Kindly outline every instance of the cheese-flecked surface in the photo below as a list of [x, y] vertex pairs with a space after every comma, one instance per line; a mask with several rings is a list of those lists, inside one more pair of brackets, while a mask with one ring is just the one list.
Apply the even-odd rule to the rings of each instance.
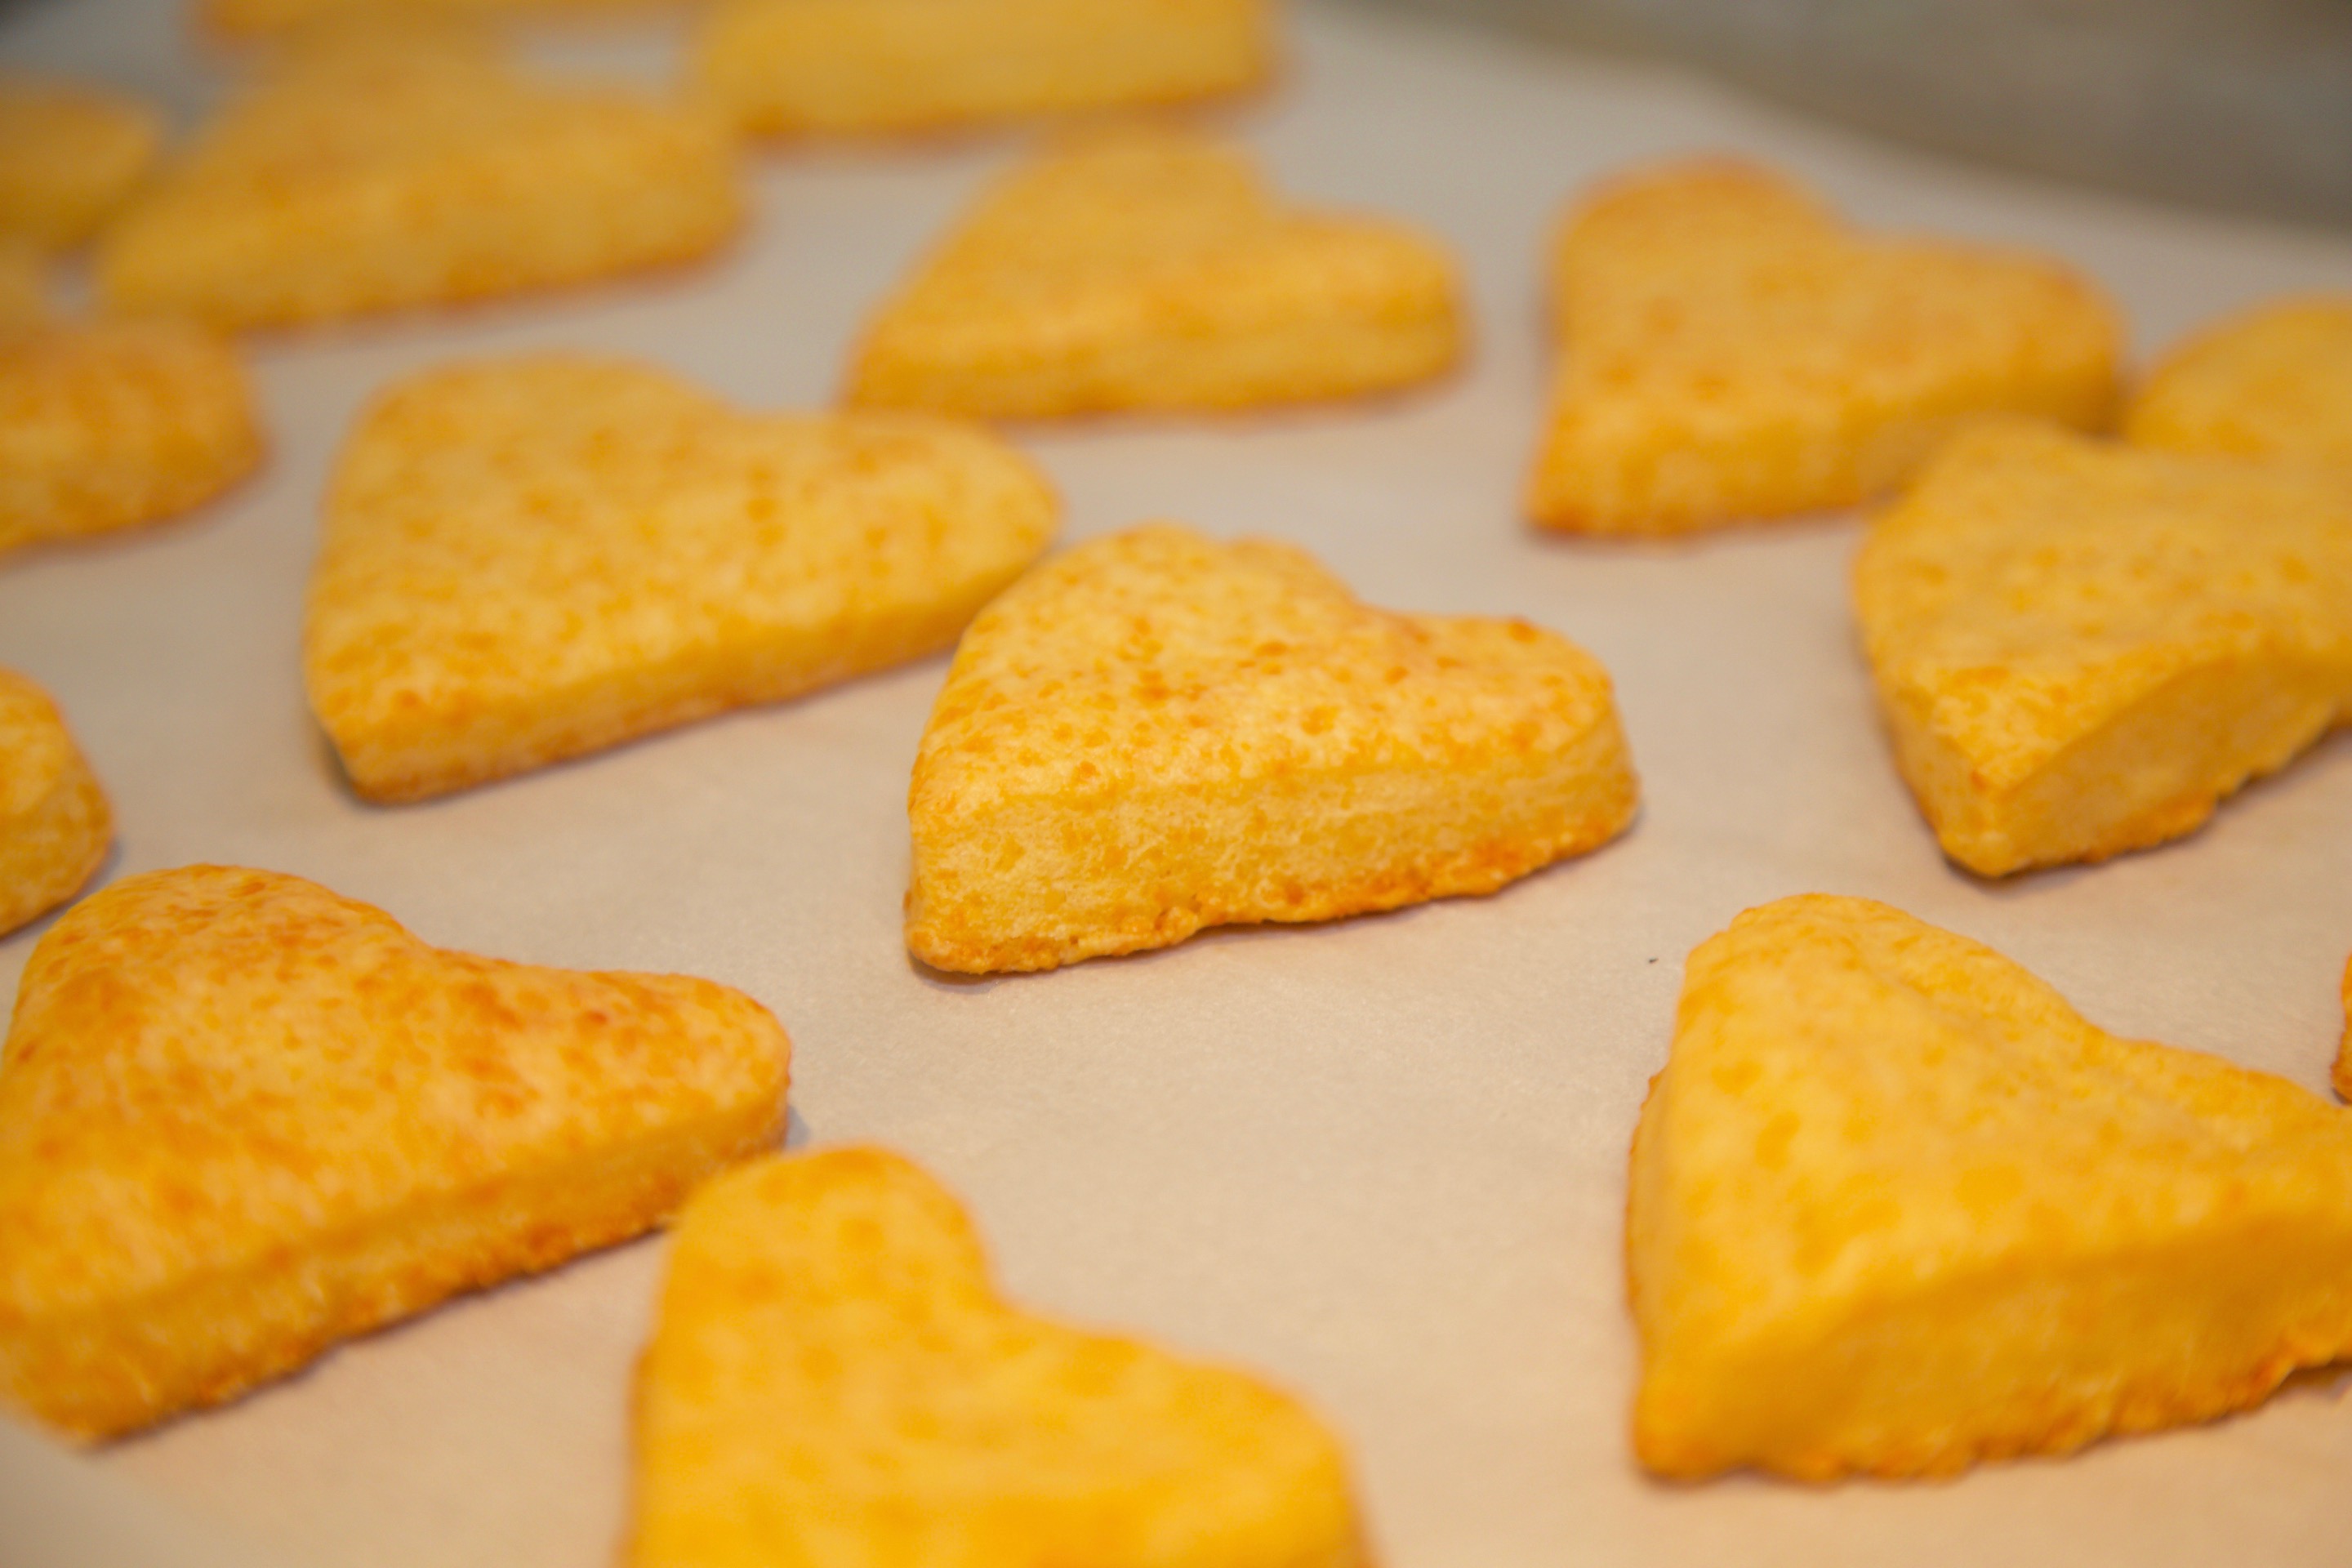
[[2051, 258], [1937, 239], [1858, 237], [1799, 184], [1761, 167], [1717, 159], [1671, 164], [1612, 181], [1582, 205], [1560, 231], [1552, 258], [1552, 303], [1560, 356], [1526, 500], [1531, 518], [1548, 528], [1599, 533], [1669, 533], [1862, 502], [1898, 485], [1961, 423], [1991, 410], [2032, 414], [2087, 428], [2110, 414], [2121, 332], [2115, 310], [2089, 280]]
[[162, 116], [150, 105], [135, 97], [74, 81], [0, 75], [0, 236], [49, 250], [69, 247], [84, 239], [120, 204], [151, 166], [163, 142]]
[[325, 535], [310, 589], [303, 653], [310, 699], [361, 795], [400, 801], [461, 788], [747, 703], [770, 701], [947, 647], [974, 612], [1041, 552], [1055, 530], [1058, 504], [1035, 469], [985, 432], [921, 416], [740, 415], [663, 373], [625, 361], [546, 354], [434, 370], [394, 386], [365, 415], [341, 458], [327, 500]]
[[1989, 949], [1868, 900], [1807, 895], [1749, 910], [1690, 954], [1668, 1063], [1654, 1081], [1633, 1140], [1625, 1254], [1643, 1366], [1633, 1421], [1635, 1453], [1654, 1471], [1688, 1479], [1749, 1465], [1808, 1479], [1949, 1473], [1979, 1460], [2067, 1451], [2103, 1436], [2193, 1422], [2257, 1404], [2292, 1371], [2352, 1353], [2352, 1115], [2294, 1084], [2201, 1054], [2104, 1034], [2030, 973]]
[[2352, 295], [2306, 297], [2273, 302], [2231, 318], [2194, 336], [2160, 363], [2125, 410], [2123, 435], [2135, 445], [2183, 453], [2318, 463], [2352, 472]]
[[657, 1225], [709, 1173], [770, 1142], [782, 1127], [790, 1044], [770, 1014], [739, 991], [686, 976], [573, 972], [505, 963], [429, 948], [380, 911], [291, 876], [194, 866], [126, 879], [79, 904], [45, 935], [26, 963], [0, 1069], [0, 1402], [74, 1436], [106, 1436], [229, 1397], [308, 1362], [336, 1341]]
[[704, 255], [735, 232], [743, 212], [730, 136], [713, 116], [620, 89], [555, 84], [513, 73], [485, 42], [454, 27], [350, 24], [303, 36], [274, 57], [258, 84], [226, 110], [102, 235], [95, 261], [100, 295], [116, 311], [187, 314], [229, 328], [301, 322], [583, 281]]
[[995, 1296], [974, 1227], [952, 1197], [907, 1160], [877, 1150], [854, 1149], [759, 1161], [709, 1184], [688, 1204], [674, 1235], [654, 1338], [642, 1363], [636, 1407], [637, 1486], [629, 1563], [635, 1568], [761, 1568], [782, 1563], [845, 1568], [993, 1568], [1016, 1564], [1085, 1564], [1088, 1568], [1351, 1568], [1367, 1562], [1339, 1443], [1299, 1405], [1240, 1373], [1183, 1362], [1135, 1342], [1073, 1331], [1026, 1315]]
[[1171, 944], [1217, 923], [1318, 921], [1452, 895], [1479, 893], [1614, 837], [1631, 821], [1638, 791], [1605, 669], [1573, 643], [1518, 620], [1393, 615], [1364, 606], [1303, 552], [1269, 542], [1221, 544], [1163, 523], [1095, 541], [1044, 564], [988, 606], [965, 635], [921, 742], [909, 795], [914, 856], [906, 921], [908, 948], [929, 964], [953, 971], [1031, 970]]
[[720, 0], [698, 27], [692, 65], [699, 89], [741, 129], [766, 134], [903, 132], [1037, 115], [1173, 102], [1250, 88], [1269, 76], [1276, 49], [1271, 0]]
[[1900, 767], [1950, 858], [1983, 875], [2110, 856], [2182, 836], [2206, 821], [2221, 797], [2285, 763], [2352, 713], [2352, 485], [2333, 475], [2137, 451], [2019, 420], [1958, 437], [1870, 531], [1856, 565], [1855, 598], [1862, 631]]
[[29, 543], [101, 532], [169, 518], [215, 497], [256, 468], [265, 451], [250, 385], [233, 346], [210, 329], [179, 320], [101, 321], [0, 328], [0, 554]]
[[1405, 385], [1438, 374], [1458, 357], [1462, 333], [1456, 267], [1441, 244], [1413, 228], [1381, 219], [1291, 209], [1269, 191], [1246, 156], [1192, 132], [1131, 126], [1072, 136], [1000, 181], [869, 323], [850, 374], [851, 403], [1002, 417], [1064, 416], [1095, 411], [1221, 409], [1348, 396]]
[[90, 880], [103, 863], [112, 837], [111, 812], [107, 799], [52, 700], [37, 684], [9, 670], [0, 668], [0, 935], [6, 934], [73, 896]]

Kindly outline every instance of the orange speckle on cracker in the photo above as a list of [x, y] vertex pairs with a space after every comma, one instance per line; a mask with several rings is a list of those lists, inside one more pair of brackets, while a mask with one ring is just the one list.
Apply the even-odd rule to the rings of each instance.
[[2352, 473], [2352, 295], [2303, 297], [2272, 302], [2231, 317], [2195, 335], [2163, 359], [2128, 405], [2122, 424], [2125, 438], [2136, 445], [2179, 453], [2319, 464]]
[[79, 244], [127, 196], [153, 163], [163, 140], [162, 118], [153, 107], [130, 95], [78, 82], [24, 77], [0, 77], [0, 235], [48, 251]]
[[954, 1199], [908, 1161], [877, 1150], [854, 1149], [762, 1160], [710, 1183], [680, 1215], [636, 1402], [636, 1486], [629, 1564], [740, 1568], [789, 1563], [865, 1568], [1026, 1563], [1177, 1568], [1359, 1568], [1369, 1560], [1339, 1442], [1297, 1402], [1238, 1372], [1191, 1363], [1133, 1341], [1067, 1329], [1023, 1312], [996, 1296], [974, 1226]]
[[915, 859], [905, 928], [909, 950], [929, 964], [952, 971], [1033, 970], [1171, 944], [1218, 923], [1317, 921], [1494, 889], [1559, 858], [1590, 851], [1623, 831], [1635, 809], [1636, 784], [1604, 669], [1573, 643], [1516, 620], [1394, 615], [1366, 607], [1303, 552], [1266, 542], [1218, 544], [1177, 526], [1152, 525], [1087, 543], [1038, 568], [988, 607], [966, 633], [920, 744], [909, 799]]
[[428, 947], [380, 911], [291, 876], [194, 866], [128, 879], [80, 903], [43, 937], [26, 967], [0, 1069], [0, 1402], [74, 1436], [104, 1437], [229, 1398], [310, 1362], [333, 1343], [481, 1287], [638, 1234], [668, 1215], [697, 1182], [772, 1140], [781, 1129], [790, 1045], [771, 1015], [739, 991], [686, 976], [572, 972], [489, 960]]
[[483, 39], [454, 27], [355, 23], [303, 35], [274, 57], [258, 85], [227, 109], [102, 236], [96, 264], [100, 296], [115, 311], [186, 314], [229, 328], [299, 323], [575, 283], [704, 256], [737, 230], [744, 211], [730, 137], [714, 117], [616, 89], [562, 86], [512, 71]]
[[692, 66], [700, 89], [742, 130], [769, 134], [904, 132], [1048, 114], [1175, 102], [1247, 89], [1267, 78], [1276, 51], [1271, 0], [723, 0], [709, 11], [695, 39]]
[[0, 331], [0, 554], [25, 545], [106, 532], [173, 517], [216, 496], [256, 468], [264, 452], [250, 386], [233, 346], [208, 329], [184, 321], [152, 320], [22, 325]]
[[1462, 334], [1457, 272], [1445, 249], [1423, 233], [1387, 220], [1293, 210], [1268, 191], [1246, 157], [1202, 137], [1170, 129], [1129, 127], [1071, 137], [1000, 182], [868, 324], [851, 374], [848, 400], [858, 406], [921, 408], [987, 417], [1051, 416], [1114, 410], [1215, 410], [1351, 396], [1410, 384], [1440, 374], [1458, 357]]
[[1625, 1250], [1643, 1370], [1633, 1417], [1635, 1453], [1653, 1471], [1689, 1479], [1747, 1465], [1808, 1480], [1949, 1474], [1982, 1460], [2066, 1452], [2105, 1436], [2192, 1423], [2257, 1404], [2291, 1372], [2352, 1353], [2352, 1113], [2288, 1082], [2204, 1055], [2101, 1032], [2026, 970], [1989, 949], [1869, 900], [1811, 895], [1750, 910], [1690, 955], [1667, 1064], [1653, 1083], [1633, 1140]]
[[1896, 487], [1960, 424], [1989, 412], [2027, 413], [2088, 428], [2109, 416], [2121, 336], [2116, 311], [2094, 285], [2070, 268], [2041, 257], [1940, 240], [1858, 237], [1795, 182], [1761, 167], [1726, 159], [1669, 164], [1610, 182], [1580, 205], [1561, 230], [1552, 256], [1551, 293], [1560, 358], [1526, 502], [1531, 518], [1544, 527], [1580, 532], [1662, 534], [1859, 503]]
[[1983, 426], [1954, 440], [1872, 529], [1855, 567], [1856, 610], [1898, 763], [1948, 856], [1984, 876], [2105, 858], [2190, 833], [2241, 785], [2283, 766], [2330, 728], [2352, 719], [2352, 488], [2333, 474], [2146, 452], [2019, 420]]
[[976, 610], [1043, 550], [1057, 524], [1057, 501], [1033, 466], [987, 432], [919, 416], [745, 416], [658, 371], [627, 362], [551, 354], [434, 370], [392, 388], [365, 416], [341, 458], [328, 500], [324, 544], [312, 577], [304, 646], [310, 699], [359, 793], [373, 800], [410, 800], [468, 786], [745, 704], [772, 701], [947, 647]]
[[54, 702], [37, 685], [17, 674], [0, 668], [0, 935], [11, 931], [71, 898], [99, 872], [113, 837], [109, 802]]

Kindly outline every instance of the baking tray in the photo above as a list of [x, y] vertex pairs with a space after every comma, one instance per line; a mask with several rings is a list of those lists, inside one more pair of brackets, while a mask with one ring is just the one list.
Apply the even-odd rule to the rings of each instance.
[[[1944, 862], [1890, 766], [1849, 617], [1853, 517], [1801, 521], [1667, 546], [1579, 543], [1529, 532], [1515, 507], [1542, 389], [1541, 243], [1562, 202], [1594, 177], [1652, 155], [1730, 148], [1794, 169], [1864, 221], [2047, 247], [2098, 275], [2124, 303], [2142, 353], [2221, 310], [2288, 289], [2352, 286], [2352, 237], [2263, 227], [1986, 174], [1827, 132], [1667, 73], [1551, 54], [1444, 25], [1307, 4], [1278, 90], [1214, 115], [1299, 196], [1419, 219], [1466, 258], [1477, 348], [1457, 377], [1403, 397], [1270, 416], [1032, 426], [1013, 432], [1065, 493], [1071, 541], [1160, 516], [1305, 545], [1376, 605], [1526, 616], [1584, 643], [1613, 671], [1644, 792], [1624, 839], [1490, 896], [1315, 928], [1220, 931], [1161, 952], [1041, 975], [952, 982], [912, 965], [899, 943], [907, 775], [942, 658], [423, 806], [368, 808], [347, 793], [301, 700], [297, 637], [322, 484], [354, 410], [385, 380], [453, 357], [556, 346], [641, 355], [757, 407], [824, 405], [862, 313], [1020, 142], [1012, 136], [759, 156], [753, 229], [710, 266], [625, 285], [253, 343], [274, 449], [268, 471], [215, 506], [157, 530], [0, 564], [0, 657], [57, 694], [119, 806], [114, 876], [204, 859], [286, 869], [386, 909], [431, 942], [534, 963], [693, 972], [748, 989], [793, 1033], [795, 1144], [880, 1141], [917, 1156], [971, 1205], [1018, 1300], [1252, 1368], [1307, 1396], [1349, 1440], [1378, 1551], [1397, 1568], [1551, 1564], [2343, 1562], [2352, 1532], [2352, 1415], [2333, 1378], [2303, 1378], [2249, 1416], [1930, 1485], [1655, 1484], [1632, 1465], [1624, 1435], [1635, 1361], [1619, 1263], [1624, 1154], [1647, 1078], [1663, 1061], [1683, 955], [1746, 906], [1807, 889], [1875, 896], [2011, 953], [2108, 1028], [2207, 1049], [2323, 1089], [2352, 930], [2352, 742], [2340, 736], [2234, 801], [2192, 839], [2105, 866], [1983, 884]], [[30, 1438], [0, 1441], [0, 1562], [258, 1562], [331, 1568], [583, 1568], [613, 1561], [626, 1502], [628, 1385], [662, 1259], [657, 1237], [471, 1299], [358, 1343], [246, 1400], [71, 1462]], [[0, 18], [7, 62], [109, 73], [193, 109], [219, 81], [169, 5], [90, 0]], [[675, 37], [658, 27], [545, 45], [550, 58], [660, 78]], [[39, 927], [0, 942], [0, 994], [9, 994]]]

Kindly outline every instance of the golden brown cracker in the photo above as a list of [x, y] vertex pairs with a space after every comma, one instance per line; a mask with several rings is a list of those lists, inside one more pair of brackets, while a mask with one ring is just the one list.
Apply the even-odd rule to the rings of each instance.
[[766, 134], [903, 132], [1055, 113], [1173, 102], [1253, 88], [1269, 76], [1276, 49], [1271, 0], [724, 0], [707, 13], [693, 44], [693, 71], [700, 90], [742, 129]]
[[218, 333], [187, 322], [158, 320], [60, 323], [0, 331], [0, 554], [28, 544], [99, 533], [170, 518], [216, 496], [256, 468], [264, 452], [251, 388], [235, 350]]
[[1981, 1460], [2068, 1451], [2104, 1436], [2190, 1423], [2257, 1404], [2290, 1373], [2352, 1353], [2352, 1115], [2294, 1084], [2198, 1053], [2111, 1036], [2084, 1021], [2050, 987], [1993, 951], [1868, 900], [1810, 895], [1751, 910], [1690, 955], [1667, 1065], [1654, 1081], [1633, 1141], [1625, 1252], [1643, 1366], [1633, 1421], [1636, 1455], [1655, 1472], [1687, 1479], [1748, 1465], [1805, 1479], [1948, 1474]]
[[877, 1150], [855, 1149], [762, 1160], [713, 1182], [690, 1199], [674, 1236], [655, 1334], [642, 1364], [636, 1405], [637, 1484], [629, 1563], [719, 1568], [817, 1562], [841, 1568], [934, 1568], [940, 1564], [1084, 1563], [1102, 1568], [1354, 1568], [1368, 1562], [1339, 1443], [1297, 1403], [1236, 1372], [1183, 1362], [1138, 1342], [1054, 1326], [998, 1299], [971, 1223], [947, 1192], [906, 1160]]
[[188, 314], [228, 328], [286, 324], [505, 294], [593, 279], [705, 255], [737, 230], [744, 210], [729, 136], [712, 116], [617, 89], [557, 85], [512, 71], [488, 45], [467, 32], [415, 25], [346, 26], [307, 36], [280, 53], [257, 86], [232, 104], [103, 235], [96, 261], [100, 295], [115, 311]]
[[1637, 788], [1605, 670], [1573, 643], [1517, 620], [1392, 615], [1363, 606], [1303, 552], [1265, 542], [1218, 544], [1176, 526], [1153, 525], [1089, 542], [1038, 568], [990, 605], [967, 631], [921, 742], [909, 797], [914, 854], [906, 940], [924, 963], [952, 971], [1031, 970], [1171, 944], [1218, 923], [1316, 921], [1497, 888], [1549, 862], [1598, 847], [1630, 823]]
[[2352, 295], [2303, 297], [2274, 301], [2228, 318], [2194, 336], [2162, 360], [2126, 409], [2124, 437], [2136, 445], [2179, 453], [2316, 463], [2352, 473]]
[[991, 417], [1064, 416], [1095, 411], [1223, 409], [1349, 396], [1408, 384], [1441, 373], [1458, 357], [1462, 331], [1455, 266], [1441, 245], [1415, 230], [1386, 220], [1293, 210], [1267, 190], [1246, 157], [1194, 133], [1130, 126], [1070, 138], [1001, 181], [869, 322], [851, 372], [848, 401], [860, 406], [922, 408]]
[[88, 884], [102, 866], [113, 837], [110, 804], [54, 702], [37, 684], [13, 672], [0, 668], [0, 935], [11, 931], [69, 899]]
[[1856, 610], [1899, 765], [1949, 857], [1981, 875], [2104, 858], [2188, 834], [2243, 783], [2280, 768], [2331, 727], [2352, 718], [2352, 487], [2330, 476], [2138, 451], [2022, 421], [1983, 427], [1957, 438], [1872, 530], [1855, 567]]
[[584, 973], [503, 963], [427, 947], [380, 911], [293, 877], [211, 866], [128, 879], [76, 906], [41, 940], [26, 968], [0, 1069], [0, 1401], [72, 1436], [101, 1437], [228, 1398], [307, 1363], [335, 1342], [473, 1289], [633, 1236], [661, 1221], [708, 1173], [769, 1142], [782, 1127], [789, 1043], [771, 1016], [740, 992], [686, 976]]
[[2115, 311], [2093, 283], [2042, 257], [1938, 240], [1857, 237], [1797, 183], [1767, 169], [1725, 159], [1666, 164], [1612, 181], [1580, 205], [1559, 234], [1550, 279], [1560, 355], [1526, 506], [1543, 527], [1595, 533], [1669, 533], [1863, 502], [1896, 486], [1959, 424], [1987, 412], [2021, 412], [2094, 427], [2110, 413], [2121, 332]]
[[740, 415], [661, 372], [624, 361], [547, 354], [436, 370], [394, 387], [363, 418], [338, 466], [309, 599], [304, 665], [311, 702], [360, 794], [375, 800], [407, 800], [462, 788], [747, 703], [772, 701], [948, 647], [971, 615], [1043, 549], [1055, 528], [1058, 503], [1033, 466], [985, 432], [915, 416], [801, 416]]
[[0, 75], [0, 235], [49, 251], [81, 242], [127, 197], [153, 163], [163, 141], [163, 117], [151, 104], [130, 95], [74, 81]]

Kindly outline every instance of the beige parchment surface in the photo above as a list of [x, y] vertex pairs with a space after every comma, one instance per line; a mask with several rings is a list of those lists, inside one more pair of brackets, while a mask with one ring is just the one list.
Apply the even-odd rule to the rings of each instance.
[[[1979, 173], [1828, 133], [1685, 81], [1370, 14], [1307, 5], [1282, 89], [1217, 117], [1301, 196], [1408, 215], [1450, 237], [1468, 261], [1478, 349], [1458, 378], [1400, 399], [1269, 417], [1021, 429], [1065, 493], [1072, 540], [1160, 515], [1307, 546], [1376, 604], [1531, 617], [1591, 647], [1615, 674], [1645, 798], [1626, 839], [1492, 896], [1316, 929], [1248, 931], [1044, 976], [951, 984], [911, 966], [899, 943], [907, 773], [943, 659], [427, 805], [374, 810], [347, 794], [303, 706], [296, 661], [300, 603], [325, 473], [356, 406], [385, 379], [452, 357], [557, 345], [642, 354], [755, 406], [826, 402], [861, 313], [1017, 142], [1013, 137], [760, 155], [755, 229], [708, 268], [562, 296], [259, 341], [253, 356], [276, 450], [267, 473], [220, 503], [153, 532], [0, 563], [0, 657], [57, 694], [117, 802], [121, 837], [109, 876], [205, 859], [283, 868], [383, 906], [432, 942], [536, 963], [692, 971], [749, 989], [795, 1037], [794, 1142], [881, 1140], [921, 1159], [972, 1205], [1019, 1300], [1256, 1369], [1307, 1395], [1349, 1438], [1380, 1551], [1394, 1565], [2334, 1563], [2352, 1550], [2352, 1409], [2334, 1378], [2305, 1379], [2248, 1417], [1932, 1485], [1807, 1489], [1747, 1479], [1675, 1489], [1642, 1478], [1622, 1436], [1634, 1366], [1619, 1266], [1623, 1157], [1646, 1079], [1662, 1061], [1683, 954], [1746, 906], [1804, 889], [1873, 895], [2000, 947], [2110, 1028], [2206, 1049], [2323, 1088], [2352, 931], [2352, 741], [2339, 735], [2183, 844], [2105, 867], [1987, 886], [1946, 865], [1892, 773], [1853, 641], [1845, 578], [1860, 525], [1831, 517], [1668, 547], [1591, 546], [1533, 536], [1514, 507], [1542, 385], [1538, 247], [1561, 201], [1596, 175], [1652, 154], [1728, 147], [1798, 169], [1864, 220], [2051, 247], [2095, 272], [2125, 303], [2143, 354], [2219, 310], [2289, 288], [2352, 287], [2352, 237], [2262, 228]], [[352, 1346], [239, 1404], [74, 1461], [15, 1435], [0, 1444], [0, 1563], [227, 1563], [233, 1540], [276, 1563], [331, 1568], [588, 1568], [612, 1562], [626, 1503], [628, 1383], [661, 1261], [653, 1239], [474, 1299]], [[0, 18], [5, 61], [109, 74], [191, 110], [217, 94], [223, 58], [194, 50], [174, 11], [145, 0], [51, 0]], [[675, 41], [658, 31], [543, 45], [549, 59], [659, 78]], [[0, 996], [10, 994], [39, 926], [0, 942]]]

